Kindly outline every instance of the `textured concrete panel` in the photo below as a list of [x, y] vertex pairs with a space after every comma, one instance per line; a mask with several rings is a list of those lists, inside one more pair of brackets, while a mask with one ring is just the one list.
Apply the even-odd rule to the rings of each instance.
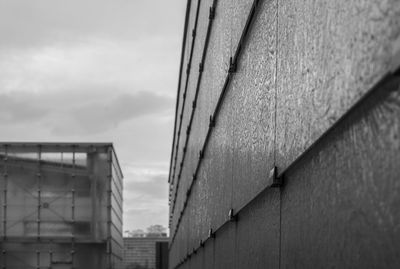
[[233, 139], [232, 116], [233, 109], [231, 100], [228, 99], [226, 103], [223, 104], [213, 130], [205, 155], [205, 164], [209, 165], [209, 170], [212, 180], [209, 182], [210, 186], [208, 201], [208, 205], [211, 210], [211, 226], [214, 230], [222, 225], [227, 220], [229, 211], [232, 206], [232, 176], [233, 154]]
[[[202, 123], [201, 128], [203, 128], [202, 133], [205, 137], [205, 132], [208, 127], [209, 117], [214, 111], [219, 94], [220, 95], [225, 78], [227, 74], [230, 52], [230, 41], [229, 36], [230, 22], [229, 18], [230, 14], [229, 6], [229, 2], [223, 1], [218, 1], [215, 18], [213, 22], [213, 26], [211, 32], [209, 45], [205, 62], [203, 76], [201, 84], [195, 117], [199, 117], [199, 119]], [[201, 138], [204, 142], [204, 137]]]
[[200, 248], [193, 257], [193, 262], [194, 264], [193, 269], [201, 269], [205, 268], [204, 265], [204, 252], [205, 254], [204, 248]]
[[249, 33], [248, 39], [243, 49], [243, 53], [239, 59], [238, 71], [234, 76], [225, 103], [232, 102], [234, 110], [232, 114], [233, 118], [234, 133], [233, 196], [233, 205], [235, 209], [242, 207], [266, 186], [269, 172], [274, 165], [275, 106], [276, 84], [275, 80], [276, 66], [276, 16], [277, 10], [276, 1], [261, 1], [253, 26]]
[[201, 223], [200, 238], [202, 239], [206, 238], [208, 234], [208, 230], [210, 229], [211, 225], [211, 221], [212, 209], [210, 201], [211, 186], [211, 182], [213, 179], [209, 170], [205, 168], [204, 161], [197, 177], [196, 187], [198, 190], [196, 192], [199, 203], [196, 207]]
[[[182, 109], [183, 99], [183, 95], [186, 81], [187, 77], [186, 68], [188, 63], [191, 44], [191, 38], [192, 40], [191, 32], [193, 28], [194, 22], [194, 18], [193, 13], [195, 12], [196, 6], [191, 3], [197, 1], [190, 1], [189, 6], [190, 10], [188, 15], [189, 15], [187, 24], [186, 35], [185, 45], [183, 49], [184, 51], [182, 57], [183, 57], [182, 62], [182, 71], [180, 74], [180, 82], [179, 80], [180, 86], [179, 91], [177, 113], [175, 134], [174, 147], [174, 151], [176, 150], [176, 144], [180, 143], [178, 137], [179, 125], [181, 120], [180, 117]], [[178, 152], [174, 152], [174, 157], [172, 163], [173, 168], [175, 164], [179, 165], [180, 160], [175, 162], [175, 155], [179, 154]], [[176, 187], [176, 177], [170, 179], [174, 181]]]
[[191, 234], [190, 247], [191, 249], [196, 248], [199, 246], [200, 239], [205, 239], [203, 238], [201, 233], [203, 228], [202, 227], [202, 213], [199, 209], [201, 204], [203, 201], [198, 198], [200, 198], [199, 193], [199, 185], [194, 185], [194, 187], [192, 190], [191, 196], [189, 204], [189, 207], [192, 212], [191, 215]]
[[327, 136], [307, 156], [285, 175], [285, 184], [282, 194], [282, 249], [281, 260], [282, 268], [400, 268], [400, 250], [400, 186], [399, 182], [400, 166], [400, 78], [397, 82], [380, 90], [380, 94], [376, 94], [370, 98]]
[[232, 223], [223, 227], [217, 234], [215, 240], [215, 268], [222, 269], [228, 269], [235, 268], [235, 261], [234, 257], [235, 253], [235, 247], [236, 227], [235, 223]]
[[[195, 96], [195, 92], [199, 76], [199, 66], [203, 53], [207, 30], [209, 22], [208, 15], [209, 17], [209, 9], [212, 4], [212, 0], [201, 0], [200, 3], [199, 18], [196, 31], [196, 38], [193, 53], [192, 61], [189, 78], [186, 100], [185, 113], [184, 111], [182, 130], [186, 131], [186, 127], [188, 126], [191, 114], [192, 108], [192, 103]], [[184, 137], [186, 137], [186, 133], [184, 133]]]
[[[222, 88], [222, 85], [226, 75], [224, 64], [229, 62], [229, 52], [230, 40], [228, 39], [229, 35], [220, 35], [225, 29], [229, 29], [230, 25], [230, 21], [225, 19], [229, 17], [228, 2], [220, 1], [217, 6], [215, 20], [214, 18], [213, 27], [210, 36], [210, 44], [207, 51], [206, 60], [204, 64], [204, 71], [198, 99], [197, 106], [194, 118], [196, 122], [195, 129], [191, 131], [197, 135], [199, 142], [195, 141], [195, 146], [199, 143], [202, 147], [205, 137], [208, 127], [209, 117], [215, 108], [215, 104], [218, 96]], [[184, 202], [182, 192], [178, 191], [177, 210], [181, 210]], [[180, 149], [178, 153], [177, 171], [179, 171], [179, 166], [182, 159], [182, 147], [183, 142], [181, 142]], [[195, 72], [197, 68], [193, 68], [191, 72]], [[182, 132], [186, 132], [186, 128], [182, 128]], [[184, 179], [183, 184], [187, 181]], [[192, 144], [188, 146], [191, 148]]]
[[381, 78], [388, 71], [390, 61], [396, 51], [400, 50], [400, 2], [395, 0], [354, 1], [336, 0], [313, 1], [281, 0], [279, 4], [278, 76], [277, 123], [277, 163], [279, 168], [284, 169], [303, 152]]
[[207, 241], [204, 247], [204, 251], [203, 268], [206, 269], [211, 269], [218, 268], [214, 266], [215, 262], [214, 260], [215, 258], [215, 242], [212, 240], [208, 241]]
[[[230, 35], [231, 43], [231, 54], [233, 55], [237, 48], [242, 32], [245, 27], [246, 22], [250, 12], [254, 0], [227, 0], [230, 2], [231, 16], [230, 18], [231, 22], [231, 31]], [[267, 1], [259, 1], [262, 2], [269, 2]]]
[[237, 222], [236, 237], [235, 268], [250, 268], [255, 269], [272, 268], [279, 268], [279, 235], [280, 229], [279, 225], [280, 215], [280, 189], [269, 189], [260, 196], [245, 208], [239, 216], [239, 221]]
[[177, 248], [177, 244], [173, 244], [169, 250], [169, 268], [174, 268], [176, 265], [177, 261], [179, 257], [178, 258]]

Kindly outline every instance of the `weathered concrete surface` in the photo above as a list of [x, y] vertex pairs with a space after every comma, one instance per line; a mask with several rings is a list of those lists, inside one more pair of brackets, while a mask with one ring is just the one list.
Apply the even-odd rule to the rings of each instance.
[[225, 269], [230, 269], [235, 267], [235, 262], [234, 258], [235, 254], [235, 239], [236, 225], [230, 225], [222, 228], [218, 234], [217, 233], [217, 238], [214, 245], [215, 247], [214, 268]]
[[324, 138], [312, 154], [288, 172], [282, 195], [282, 249], [281, 260], [282, 268], [400, 268], [400, 245], [400, 183], [399, 179], [400, 167], [400, 78], [397, 82], [381, 90], [382, 94], [372, 98], [333, 132]]
[[269, 189], [249, 205], [248, 210], [244, 210], [239, 216], [239, 220], [236, 225], [236, 238], [234, 259], [236, 268], [250, 268], [255, 269], [272, 268], [270, 269], [279, 268], [279, 255], [280, 205], [280, 189]]
[[[239, 214], [239, 222], [230, 222], [179, 268], [279, 268], [312, 268], [316, 267], [353, 268], [361, 264], [363, 268], [377, 268], [380, 260], [388, 268], [397, 268], [399, 264], [394, 250], [400, 248], [393, 238], [398, 238], [399, 216], [396, 212], [400, 206], [398, 199], [399, 185], [396, 180], [400, 136], [398, 93], [392, 91], [388, 98], [382, 95], [387, 89], [374, 90], [379, 97], [357, 109], [345, 123], [334, 129], [293, 166], [294, 161], [307, 150], [341, 117], [370, 91], [372, 86], [384, 76], [391, 66], [392, 57], [400, 48], [400, 1], [322, 1], [268, 0], [260, 1], [256, 16], [239, 58], [238, 70], [233, 76], [211, 135], [197, 178], [188, 200], [186, 194], [189, 188], [209, 126], [209, 117], [213, 113], [228, 70], [229, 57], [234, 53], [253, 1], [226, 0], [218, 3], [195, 114], [188, 145], [171, 232], [179, 229], [171, 249], [171, 269], [181, 261], [207, 237], [209, 228], [218, 229], [228, 218], [229, 209], [245, 208]], [[189, 84], [189, 92], [182, 131], [186, 132], [198, 69], [198, 59], [204, 43], [197, 39]], [[289, 167], [282, 197], [278, 190], [268, 190], [257, 196], [267, 185], [269, 172], [276, 165], [281, 172]], [[202, 0], [200, 14], [199, 27], [206, 27], [211, 0]], [[180, 226], [176, 223], [186, 201], [187, 205]]]
[[256, 18], [243, 49], [243, 53], [238, 66], [238, 70], [234, 77], [226, 99], [225, 103], [231, 102], [234, 109], [232, 114], [234, 147], [233, 152], [233, 209], [240, 208], [250, 201], [255, 195], [267, 185], [267, 180], [270, 169], [274, 166], [275, 107], [276, 89], [275, 75], [276, 71], [276, 29], [277, 1], [262, 1]]
[[318, 138], [374, 85], [378, 82], [389, 69], [391, 59], [396, 51], [400, 49], [396, 43], [400, 38], [400, 2], [395, 0], [356, 1], [336, 0], [313, 1], [279, 0], [279, 7], [278, 74], [277, 115], [277, 166], [282, 170], [288, 166]]

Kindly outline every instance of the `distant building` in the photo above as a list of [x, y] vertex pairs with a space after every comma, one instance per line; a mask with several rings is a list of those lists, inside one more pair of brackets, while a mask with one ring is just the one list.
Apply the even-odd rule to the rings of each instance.
[[168, 269], [168, 237], [152, 236], [143, 237], [124, 237], [124, 269]]
[[122, 269], [123, 242], [122, 237], [122, 174], [112, 144], [105, 144], [31, 143], [0, 143], [0, 236], [0, 266], [5, 269], [20, 268], [43, 268], [62, 269], [66, 268], [87, 269]]

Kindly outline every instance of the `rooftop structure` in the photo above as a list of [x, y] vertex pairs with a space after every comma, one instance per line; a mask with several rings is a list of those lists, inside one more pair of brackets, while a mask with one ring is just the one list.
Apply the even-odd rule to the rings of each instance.
[[20, 268], [82, 268], [117, 269], [122, 267], [123, 246], [122, 231], [122, 174], [112, 143], [0, 143], [0, 251], [0, 266], [5, 269]]

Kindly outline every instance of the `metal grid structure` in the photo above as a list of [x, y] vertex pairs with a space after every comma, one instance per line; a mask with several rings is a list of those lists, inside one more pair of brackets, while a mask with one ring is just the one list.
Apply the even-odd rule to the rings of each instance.
[[400, 261], [396, 252], [400, 246], [393, 238], [399, 238], [398, 184], [400, 141], [400, 85], [399, 77], [400, 55], [400, 1], [380, 2], [261, 0], [188, 0], [184, 32], [169, 180], [170, 186], [170, 268], [365, 268], [398, 268]]
[[75, 144], [61, 143], [0, 143], [0, 184], [1, 188], [0, 229], [1, 243], [0, 265], [5, 269], [20, 268], [95, 268], [114, 269], [122, 268], [123, 243], [122, 236], [122, 174], [112, 144], [100, 143], [79, 143]]

